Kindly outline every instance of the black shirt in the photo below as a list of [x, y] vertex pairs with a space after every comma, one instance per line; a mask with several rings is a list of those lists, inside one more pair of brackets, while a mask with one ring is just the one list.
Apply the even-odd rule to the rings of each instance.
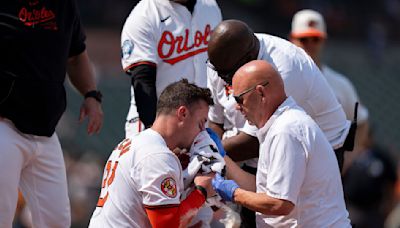
[[75, 0], [6, 0], [1, 3], [0, 14], [0, 115], [11, 120], [20, 131], [24, 133], [45, 136], [51, 136], [66, 106], [66, 98], [64, 84], [66, 72], [66, 64], [69, 57], [82, 53], [85, 49], [85, 35], [82, 28]]

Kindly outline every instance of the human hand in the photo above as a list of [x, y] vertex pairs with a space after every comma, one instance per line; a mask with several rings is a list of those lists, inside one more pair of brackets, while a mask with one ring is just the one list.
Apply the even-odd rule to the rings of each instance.
[[94, 133], [99, 133], [103, 123], [103, 112], [101, 106], [101, 104], [93, 98], [90, 97], [85, 99], [84, 100], [81, 106], [80, 111], [79, 122], [82, 123], [86, 116], [88, 118], [87, 132], [90, 136]]
[[194, 179], [194, 184], [200, 186], [201, 186], [206, 189], [208, 198], [209, 197], [214, 196], [216, 193], [214, 189], [213, 188], [211, 183], [215, 175], [215, 173], [210, 173], [208, 174], [198, 174]]
[[231, 180], [225, 180], [221, 175], [217, 173], [213, 179], [212, 181], [212, 185], [214, 189], [221, 197], [223, 199], [226, 201], [234, 201], [233, 196], [236, 189], [240, 187], [238, 185], [235, 181]]

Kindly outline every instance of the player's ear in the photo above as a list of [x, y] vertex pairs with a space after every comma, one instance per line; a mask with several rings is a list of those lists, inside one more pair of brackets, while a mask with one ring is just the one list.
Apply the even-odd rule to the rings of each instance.
[[183, 106], [182, 106], [178, 107], [178, 108], [176, 112], [176, 114], [179, 120], [183, 120], [188, 115], [188, 111], [187, 107]]

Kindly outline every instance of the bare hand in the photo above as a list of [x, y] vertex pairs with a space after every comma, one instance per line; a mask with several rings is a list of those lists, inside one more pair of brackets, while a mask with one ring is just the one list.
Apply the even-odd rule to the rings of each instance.
[[101, 104], [93, 98], [89, 97], [89, 98], [84, 99], [84, 103], [83, 101], [80, 111], [79, 121], [81, 124], [87, 115], [88, 118], [87, 134], [91, 135], [94, 133], [99, 133], [103, 123], [103, 112], [101, 106]]
[[215, 175], [215, 173], [210, 173], [203, 175], [204, 174], [199, 174], [195, 177], [194, 181], [195, 185], [199, 185], [203, 187], [207, 190], [207, 195], [210, 197], [215, 195], [216, 193], [213, 188], [211, 182]]

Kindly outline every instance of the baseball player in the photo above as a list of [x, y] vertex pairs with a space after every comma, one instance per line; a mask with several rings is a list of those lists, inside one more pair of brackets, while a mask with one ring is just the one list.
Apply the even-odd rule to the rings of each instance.
[[[293, 16], [292, 25], [292, 29], [290, 35], [290, 41], [306, 51], [318, 66], [333, 90], [338, 101], [342, 106], [349, 121], [354, 119], [355, 103], [360, 100], [356, 90], [350, 80], [343, 75], [335, 71], [331, 68], [321, 62], [321, 56], [327, 36], [325, 21], [322, 15], [316, 11], [307, 9], [298, 12]], [[366, 107], [360, 104], [358, 107], [357, 120], [357, 129], [355, 151], [363, 150], [362, 148], [366, 142], [368, 133], [368, 111]], [[345, 162], [344, 171], [346, 170], [347, 164], [351, 159], [346, 159]], [[353, 156], [356, 153], [352, 153]]]
[[182, 168], [178, 157], [171, 151], [177, 147], [190, 149], [195, 144], [198, 135], [204, 131], [207, 119], [208, 107], [213, 103], [209, 89], [201, 88], [183, 79], [168, 86], [162, 93], [158, 101], [156, 119], [152, 127], [133, 137], [126, 138], [113, 151], [105, 166], [101, 192], [97, 205], [90, 222], [89, 227], [138, 227], [142, 228], [151, 227], [187, 227], [191, 220], [204, 203], [206, 198], [215, 194], [211, 187], [211, 176], [194, 176], [195, 189], [186, 196], [184, 194], [184, 184]]
[[122, 64], [125, 72], [132, 76], [131, 99], [131, 105], [127, 116], [126, 131], [126, 136], [132, 136], [152, 125], [155, 117], [157, 99], [163, 89], [169, 84], [184, 78], [202, 87], [206, 87], [206, 73], [207, 47], [211, 32], [222, 19], [220, 10], [215, 0], [141, 0], [132, 11], [125, 23], [121, 34]]

